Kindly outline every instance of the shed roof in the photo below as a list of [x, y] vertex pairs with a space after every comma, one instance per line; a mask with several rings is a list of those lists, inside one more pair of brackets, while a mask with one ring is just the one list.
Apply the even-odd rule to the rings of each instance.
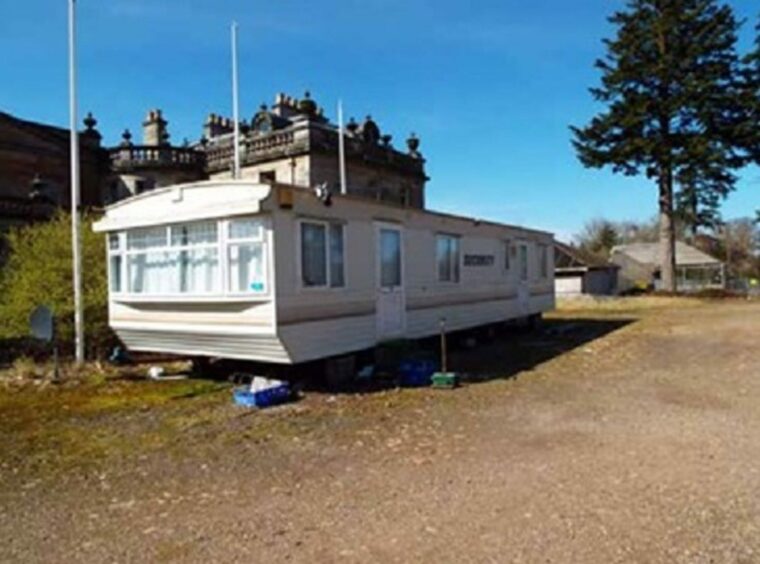
[[554, 243], [555, 251], [555, 269], [578, 269], [583, 270], [613, 268], [618, 268], [618, 266], [584, 251], [579, 248], [562, 242], [555, 239]]
[[[615, 246], [612, 251], [613, 254], [618, 253], [626, 255], [639, 263], [650, 265], [659, 265], [661, 261], [660, 258], [660, 247], [659, 243], [636, 243], [632, 244]], [[716, 265], [721, 264], [721, 261], [681, 241], [676, 241], [676, 262], [677, 266], [703, 265]]]

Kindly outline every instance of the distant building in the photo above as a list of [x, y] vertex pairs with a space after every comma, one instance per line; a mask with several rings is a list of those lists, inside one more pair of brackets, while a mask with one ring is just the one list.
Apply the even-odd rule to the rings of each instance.
[[598, 296], [613, 295], [617, 293], [617, 284], [618, 266], [586, 256], [575, 247], [555, 241], [555, 293], [557, 297], [575, 297], [583, 295], [594, 295]]
[[[339, 191], [338, 128], [325, 117], [323, 111], [307, 92], [301, 100], [279, 93], [271, 109], [263, 104], [249, 123], [241, 123], [241, 178], [264, 182], [277, 182], [302, 186], [314, 186], [325, 184], [334, 192]], [[205, 120], [203, 135], [199, 143], [178, 147], [170, 145], [167, 124], [160, 110], [152, 110], [143, 123], [143, 145], [134, 145], [127, 130], [122, 145], [109, 150], [111, 167], [114, 174], [106, 199], [111, 201], [157, 187], [193, 180], [230, 178], [234, 156], [233, 121], [212, 113]], [[416, 208], [424, 208], [426, 176], [424, 168], [425, 161], [419, 151], [419, 139], [412, 134], [406, 141], [406, 152], [393, 147], [391, 134], [382, 134], [378, 124], [368, 116], [361, 124], [351, 119], [345, 126], [347, 192], [380, 201], [389, 201]]]
[[[614, 247], [610, 261], [620, 266], [619, 281], [620, 291], [626, 291], [633, 289], [661, 289], [660, 254], [660, 243], [636, 243]], [[680, 291], [697, 291], [705, 289], [725, 289], [725, 265], [717, 259], [679, 240], [676, 244], [676, 272], [677, 286]]]

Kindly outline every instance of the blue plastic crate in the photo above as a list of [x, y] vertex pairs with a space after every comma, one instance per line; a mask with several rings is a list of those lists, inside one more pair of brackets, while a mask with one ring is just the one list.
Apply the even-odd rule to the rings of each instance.
[[263, 408], [286, 402], [291, 398], [291, 392], [290, 387], [286, 384], [253, 392], [247, 387], [241, 387], [233, 389], [233, 395], [235, 403], [241, 406]]
[[434, 361], [426, 360], [412, 360], [399, 363], [398, 369], [401, 385], [405, 387], [419, 387], [430, 386], [432, 382], [432, 375], [437, 371], [437, 366]]

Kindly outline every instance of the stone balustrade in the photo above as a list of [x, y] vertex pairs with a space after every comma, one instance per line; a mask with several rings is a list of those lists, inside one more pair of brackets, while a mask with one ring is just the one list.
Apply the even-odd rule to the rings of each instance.
[[192, 148], [184, 147], [131, 145], [113, 148], [109, 150], [109, 156], [112, 166], [117, 170], [161, 167], [184, 168], [202, 168], [205, 162], [205, 154]]

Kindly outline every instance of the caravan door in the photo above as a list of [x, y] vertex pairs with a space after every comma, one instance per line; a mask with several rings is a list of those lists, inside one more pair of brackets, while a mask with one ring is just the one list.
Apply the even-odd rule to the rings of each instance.
[[405, 329], [405, 316], [406, 310], [404, 286], [403, 257], [403, 232], [400, 227], [387, 224], [376, 224], [376, 231], [377, 296], [376, 303], [377, 336], [379, 341], [390, 339], [403, 336]]

